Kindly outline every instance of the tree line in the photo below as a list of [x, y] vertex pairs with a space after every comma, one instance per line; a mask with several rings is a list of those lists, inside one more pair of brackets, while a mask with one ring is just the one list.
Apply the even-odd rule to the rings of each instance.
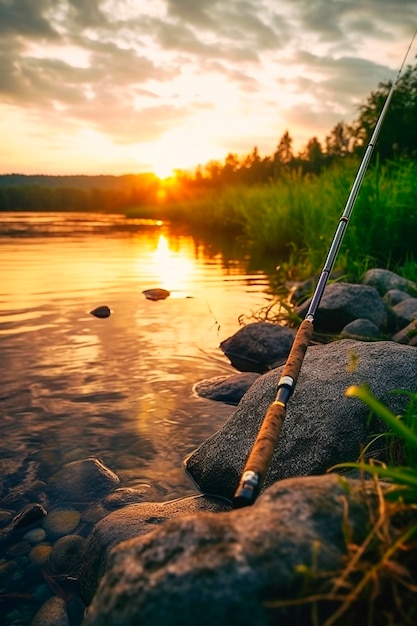
[[[236, 185], [251, 185], [272, 182], [293, 171], [303, 175], [317, 175], [335, 162], [351, 157], [360, 158], [367, 146], [392, 83], [388, 81], [380, 83], [359, 109], [358, 117], [350, 125], [340, 120], [321, 143], [317, 137], [312, 137], [301, 151], [294, 153], [292, 137], [289, 130], [285, 130], [272, 155], [261, 157], [256, 146], [244, 157], [229, 152], [224, 162], [212, 161], [203, 166], [199, 165], [193, 173], [177, 170], [175, 184], [166, 186], [154, 175], [146, 174], [106, 177], [76, 177], [26, 176], [15, 174], [0, 176], [0, 211], [13, 210], [124, 211], [131, 207], [141, 207], [156, 203], [161, 197], [161, 186], [167, 199], [177, 199], [204, 189]], [[417, 65], [407, 67], [397, 84], [375, 151], [381, 162], [398, 158], [417, 159]]]
[[[290, 133], [287, 129], [280, 138], [273, 154], [262, 158], [259, 154], [258, 148], [254, 147], [251, 153], [241, 158], [230, 152], [223, 163], [212, 161], [203, 167], [198, 168], [195, 175], [195, 181], [215, 184], [252, 183], [264, 183], [276, 179], [292, 170], [304, 174], [319, 175], [324, 168], [347, 157], [361, 157], [368, 144], [387, 96], [392, 86], [392, 81], [379, 83], [377, 89], [371, 93], [364, 104], [360, 106], [358, 117], [350, 125], [340, 120], [330, 131], [323, 143], [315, 136], [310, 139], [302, 150], [296, 154], [293, 149], [293, 140]], [[381, 162], [398, 158], [417, 159], [417, 65], [408, 67], [398, 82], [376, 146], [375, 153]]]

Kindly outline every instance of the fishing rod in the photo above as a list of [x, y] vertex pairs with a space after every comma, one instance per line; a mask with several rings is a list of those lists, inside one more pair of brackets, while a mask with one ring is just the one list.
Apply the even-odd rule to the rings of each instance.
[[340, 218], [306, 315], [299, 327], [281, 376], [278, 382], [276, 398], [268, 409], [246, 462], [237, 488], [233, 500], [233, 507], [238, 508], [250, 505], [256, 500], [269, 467], [283, 424], [286, 414], [286, 408], [288, 401], [292, 395], [299, 375], [306, 351], [310, 343], [314, 328], [314, 319], [339, 250], [376, 142], [406, 60], [417, 33], [416, 29], [400, 67], [389, 91], [364, 154], [352, 186], [343, 212]]

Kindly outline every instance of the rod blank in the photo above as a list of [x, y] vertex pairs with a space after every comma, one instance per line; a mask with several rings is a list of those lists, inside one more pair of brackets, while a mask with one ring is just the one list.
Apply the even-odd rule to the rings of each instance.
[[305, 318], [298, 330], [278, 385], [276, 398], [269, 408], [245, 464], [241, 478], [233, 499], [233, 504], [235, 508], [243, 507], [251, 504], [256, 500], [267, 472], [285, 420], [287, 403], [293, 393], [301, 368], [307, 348], [311, 340], [314, 328], [314, 319], [338, 253], [364, 177], [366, 172], [380, 131], [407, 57], [417, 33], [416, 28], [395, 80], [392, 84], [361, 162], [331, 243], [327, 256]]

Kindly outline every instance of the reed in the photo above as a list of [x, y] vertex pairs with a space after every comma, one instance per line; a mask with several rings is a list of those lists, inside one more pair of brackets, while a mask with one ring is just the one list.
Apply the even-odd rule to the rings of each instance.
[[[344, 160], [327, 169], [319, 176], [303, 176], [297, 172], [289, 172], [268, 185], [227, 187], [154, 209], [158, 217], [186, 223], [194, 228], [230, 231], [240, 234], [250, 254], [273, 259], [276, 266], [289, 261], [299, 266], [299, 278], [305, 277], [319, 270], [334, 232], [334, 226], [343, 207], [358, 165], [357, 159]], [[415, 233], [417, 229], [417, 162], [410, 160], [381, 164], [377, 162], [367, 173], [362, 185], [352, 218], [337, 260], [337, 269], [357, 278], [369, 267], [379, 266], [396, 271], [413, 279], [415, 272]]]

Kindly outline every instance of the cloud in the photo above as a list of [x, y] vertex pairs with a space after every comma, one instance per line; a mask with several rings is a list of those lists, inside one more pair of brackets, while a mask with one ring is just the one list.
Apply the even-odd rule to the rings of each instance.
[[[417, 2], [411, 0], [202, 0], [0, 0], [0, 104], [15, 108], [41, 127], [69, 129], [90, 127], [117, 145], [137, 145], [162, 138], [170, 129], [184, 128], [188, 118], [194, 129], [201, 116], [213, 130], [218, 145], [228, 145], [226, 152], [240, 150], [247, 141], [247, 153], [255, 144], [275, 148], [276, 138], [287, 128], [305, 142], [312, 134], [327, 133], [338, 120], [352, 121], [358, 106], [379, 83], [392, 77], [411, 35], [412, 24], [417, 22]], [[222, 139], [217, 128], [225, 129]]]
[[49, 39], [55, 39], [59, 36], [45, 15], [52, 3], [48, 0], [38, 0], [34, 2], [30, 0], [15, 0], [11, 2], [7, 0], [0, 0], [0, 36], [7, 37], [18, 35], [29, 37]]

